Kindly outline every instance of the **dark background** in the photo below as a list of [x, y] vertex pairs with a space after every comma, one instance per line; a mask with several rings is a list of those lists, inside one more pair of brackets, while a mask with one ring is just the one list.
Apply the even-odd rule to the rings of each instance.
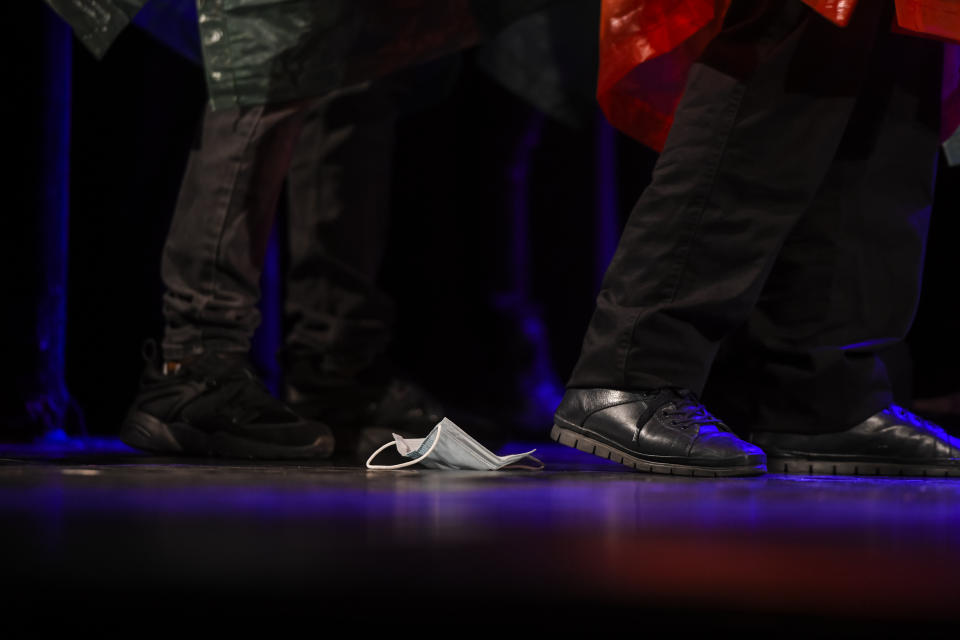
[[[656, 154], [610, 131], [598, 115], [576, 129], [544, 117], [478, 70], [469, 51], [461, 59], [459, 76], [448, 98], [403, 119], [399, 125], [391, 237], [382, 282], [398, 303], [397, 337], [389, 355], [443, 400], [534, 430], [550, 397], [531, 409], [528, 385], [531, 374], [555, 391], [573, 366], [597, 290], [604, 240], [598, 237], [596, 216], [613, 213], [616, 224], [622, 224], [648, 180]], [[201, 70], [136, 28], [127, 29], [102, 61], [94, 60], [80, 45], [74, 45], [66, 380], [93, 434], [113, 434], [136, 390], [142, 341], [161, 334], [159, 258], [186, 158], [206, 98]], [[8, 354], [3, 410], [7, 416], [17, 412], [17, 380], [29, 366], [36, 282], [30, 278], [38, 259], [33, 193], [44, 183], [35, 150], [43, 127], [42, 38], [37, 8], [21, 11], [3, 47], [10, 63], [2, 115], [9, 129], [8, 208], [4, 230], [4, 353]], [[909, 343], [915, 367], [901, 371], [905, 386], [921, 398], [960, 390], [954, 298], [958, 259], [954, 241], [960, 228], [960, 169], [941, 166], [922, 302]], [[516, 227], [510, 215], [517, 196], [515, 165], [518, 144], [538, 132], [525, 180], [530, 233], [526, 251], [528, 295], [519, 305], [504, 295], [517, 281], [510, 245]]]

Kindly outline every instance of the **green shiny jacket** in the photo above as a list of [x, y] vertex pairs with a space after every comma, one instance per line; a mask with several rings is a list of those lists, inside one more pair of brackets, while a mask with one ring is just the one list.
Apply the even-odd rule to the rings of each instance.
[[[338, 87], [364, 81], [477, 44], [488, 36], [525, 15], [564, 0], [197, 0], [198, 18], [207, 83], [214, 108], [290, 100], [323, 94]], [[44, 0], [71, 25], [80, 41], [95, 55], [100, 57], [148, 0]], [[591, 23], [583, 28], [595, 29]]]

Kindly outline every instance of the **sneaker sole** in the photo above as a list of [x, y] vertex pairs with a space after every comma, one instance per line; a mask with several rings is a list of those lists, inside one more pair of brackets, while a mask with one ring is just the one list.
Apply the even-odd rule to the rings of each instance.
[[875, 476], [912, 477], [960, 477], [960, 467], [952, 467], [903, 463], [888, 463], [865, 461], [830, 461], [792, 457], [788, 458], [779, 458], [769, 457], [768, 464], [771, 472], [777, 473], [811, 475]]
[[310, 445], [290, 446], [259, 442], [223, 432], [208, 433], [184, 423], [165, 423], [149, 414], [134, 411], [126, 417], [120, 431], [120, 439], [126, 444], [135, 448], [161, 454], [232, 457], [255, 459], [305, 459], [330, 457], [334, 448], [334, 438], [322, 436]]
[[731, 477], [760, 475], [766, 473], [767, 465], [728, 467], [723, 468], [675, 464], [651, 461], [640, 458], [612, 447], [608, 444], [555, 424], [551, 431], [551, 438], [558, 443], [622, 464], [639, 472], [696, 477]]

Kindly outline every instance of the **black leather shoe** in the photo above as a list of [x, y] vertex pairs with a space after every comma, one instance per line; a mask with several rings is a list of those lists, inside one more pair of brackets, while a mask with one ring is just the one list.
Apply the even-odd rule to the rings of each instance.
[[285, 401], [299, 415], [324, 422], [332, 427], [337, 443], [337, 452], [352, 454], [363, 461], [380, 446], [392, 440], [394, 433], [407, 438], [423, 438], [445, 417], [449, 417], [473, 436], [486, 443], [500, 443], [503, 438], [502, 429], [489, 421], [458, 409], [446, 407], [427, 390], [386, 363], [380, 362], [352, 377], [325, 377], [310, 360], [302, 358], [287, 363], [289, 373], [286, 377]]
[[618, 462], [643, 472], [712, 477], [757, 475], [766, 472], [766, 456], [762, 450], [736, 437], [723, 422], [710, 414], [697, 400], [692, 392], [668, 388], [658, 390], [635, 392], [604, 389], [568, 389], [556, 412], [551, 437], [559, 443]]
[[403, 379], [394, 378], [379, 384], [362, 384], [354, 381], [341, 385], [297, 387], [288, 384], [285, 389], [285, 400], [298, 414], [325, 422], [331, 426], [338, 444], [338, 453], [350, 453], [364, 459], [380, 446], [393, 439], [393, 433], [409, 438], [425, 437], [429, 432], [445, 415], [443, 407], [418, 385]]
[[288, 404], [301, 415], [310, 416], [341, 428], [357, 430], [367, 427], [380, 426], [404, 433], [426, 433], [442, 420], [445, 414], [443, 406], [424, 389], [411, 381], [399, 378], [392, 378], [379, 384], [365, 384], [352, 381], [339, 385], [309, 387], [286, 385], [285, 397]]
[[891, 406], [849, 429], [841, 432], [814, 435], [768, 432], [754, 432], [749, 439], [769, 453], [771, 471], [789, 473], [851, 475], [934, 476], [947, 477], [960, 476], [960, 440], [949, 435], [940, 427], [895, 405]]
[[271, 395], [248, 365], [245, 357], [218, 353], [205, 353], [166, 371], [145, 347], [146, 366], [141, 379], [140, 391], [122, 424], [120, 435], [122, 441], [133, 447], [157, 453], [179, 455], [210, 455], [264, 459], [296, 459], [328, 457], [333, 452], [334, 438], [330, 428], [320, 421], [304, 419]]

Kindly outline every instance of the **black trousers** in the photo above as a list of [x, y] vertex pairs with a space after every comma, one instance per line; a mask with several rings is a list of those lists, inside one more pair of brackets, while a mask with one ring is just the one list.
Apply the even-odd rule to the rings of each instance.
[[162, 259], [162, 275], [166, 288], [164, 299], [165, 330], [163, 349], [165, 359], [177, 360], [209, 350], [247, 352], [259, 318], [260, 277], [268, 239], [285, 179], [288, 186], [288, 264], [285, 311], [287, 317], [286, 360], [308, 359], [312, 382], [347, 377], [369, 365], [383, 350], [390, 337], [394, 305], [375, 285], [387, 233], [396, 108], [394, 87], [387, 82], [342, 89], [320, 100], [205, 112], [201, 134], [190, 156]]
[[720, 346], [750, 374], [726, 389], [740, 407], [744, 428], [816, 433], [847, 428], [891, 403], [890, 380], [879, 355], [904, 337], [911, 324], [918, 298], [938, 148], [940, 48], [935, 42], [890, 34], [891, 2], [860, 3], [848, 28], [837, 28], [798, 1], [734, 0], [721, 33], [693, 68], [672, 129], [649, 185], [630, 217], [606, 276], [569, 387], [635, 389], [678, 385], [702, 393]]

